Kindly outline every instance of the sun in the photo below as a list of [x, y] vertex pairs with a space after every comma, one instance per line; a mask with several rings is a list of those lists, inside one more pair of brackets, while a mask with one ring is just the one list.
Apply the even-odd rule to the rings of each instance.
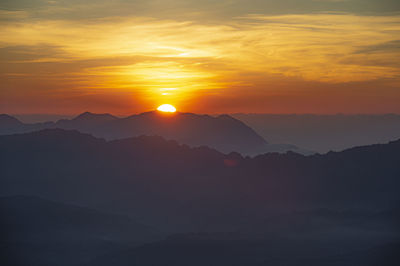
[[157, 109], [158, 111], [165, 112], [173, 113], [176, 112], [176, 108], [173, 106], [169, 104], [162, 104], [164, 105], [160, 105]]

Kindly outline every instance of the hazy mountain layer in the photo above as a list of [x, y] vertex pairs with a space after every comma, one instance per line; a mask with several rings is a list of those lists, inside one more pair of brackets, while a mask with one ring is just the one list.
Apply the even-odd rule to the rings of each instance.
[[62, 119], [56, 122], [50, 122], [31, 124], [24, 124], [10, 116], [4, 115], [0, 116], [0, 134], [7, 134], [29, 132], [42, 129], [49, 128], [76, 129], [84, 133], [89, 133], [97, 137], [104, 138], [108, 140], [120, 139], [144, 135], [151, 136], [159, 136], [195, 147], [200, 146], [208, 146], [216, 149], [222, 152], [228, 153], [234, 151], [247, 155], [255, 155], [268, 152], [284, 152], [288, 150], [292, 150], [300, 153], [307, 152], [300, 149], [293, 145], [283, 144], [269, 144], [252, 129], [239, 120], [227, 115], [222, 115], [215, 117], [207, 115], [200, 115], [189, 113], [177, 113], [171, 114], [154, 111], [131, 116], [123, 118], [118, 118], [108, 114], [95, 114], [87, 112], [80, 115], [72, 119]]
[[51, 201], [36, 197], [28, 196], [12, 196], [10, 197], [0, 197], [0, 233], [2, 237], [0, 243], [0, 254], [2, 265], [72, 265], [79, 261], [89, 261], [100, 255], [118, 251], [122, 248], [134, 247], [150, 241], [160, 239], [161, 234], [156, 230], [135, 221], [129, 217], [102, 212], [69, 204]]
[[303, 148], [321, 153], [327, 152], [331, 150], [338, 151], [361, 145], [368, 145], [378, 143], [385, 143], [400, 136], [400, 115], [391, 114], [381, 115], [308, 115], [252, 114], [234, 114], [232, 116], [244, 122], [255, 130], [259, 134], [270, 142], [275, 143], [290, 143]]
[[[238, 154], [225, 155], [209, 148], [191, 148], [157, 137], [141, 137], [107, 142], [75, 131], [55, 130], [46, 130], [27, 134], [0, 137], [1, 165], [0, 193], [4, 195], [37, 195], [47, 198], [133, 214], [142, 220], [155, 224], [185, 231], [195, 228], [220, 227], [237, 227], [243, 217], [251, 217], [272, 209], [297, 209], [321, 207], [356, 208], [364, 207], [385, 208], [396, 205], [399, 199], [398, 190], [400, 171], [400, 140], [382, 145], [375, 145], [350, 149], [342, 152], [311, 156], [304, 156], [293, 153], [283, 154], [268, 154], [251, 158], [244, 158]], [[165, 219], [170, 219], [170, 223], [165, 223]]]
[[[108, 141], [74, 131], [55, 129], [17, 135], [0, 136], [0, 195], [8, 196], [0, 200], [2, 239], [0, 251], [7, 260], [1, 265], [119, 265], [264, 265], [397, 265], [400, 239], [399, 185], [400, 167], [400, 140], [385, 144], [360, 147], [324, 155], [303, 156], [295, 153], [262, 155], [254, 158], [244, 157], [236, 153], [226, 155], [207, 147], [193, 148], [157, 137], [141, 137]], [[157, 237], [157, 230], [175, 234], [165, 240], [137, 246], [138, 242]], [[51, 201], [36, 198], [38, 195]], [[13, 195], [28, 195], [23, 197], [13, 197]]]

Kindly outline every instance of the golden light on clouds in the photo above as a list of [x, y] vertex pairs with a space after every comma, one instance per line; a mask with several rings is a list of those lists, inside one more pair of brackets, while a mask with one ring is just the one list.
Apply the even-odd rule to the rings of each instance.
[[[168, 102], [181, 106], [188, 111], [208, 111], [217, 112], [232, 111], [233, 106], [239, 106], [241, 112], [276, 112], [262, 104], [251, 104], [252, 99], [260, 97], [267, 99], [291, 99], [296, 96], [298, 101], [310, 103], [317, 101], [314, 95], [333, 97], [338, 101], [347, 97], [356, 97], [358, 92], [363, 90], [373, 94], [383, 93], [388, 96], [399, 98], [400, 74], [399, 52], [400, 16], [363, 16], [351, 14], [305, 14], [301, 15], [248, 15], [231, 19], [223, 24], [186, 21], [163, 20], [143, 17], [110, 18], [91, 21], [52, 20], [46, 19], [3, 23], [0, 27], [1, 48], [7, 55], [1, 66], [1, 76], [4, 81], [1, 95], [16, 102], [19, 94], [29, 94], [32, 98], [32, 110], [42, 102], [34, 97], [48, 97], [49, 101], [66, 101], [94, 94], [101, 98], [110, 95], [118, 99], [119, 95], [124, 98], [120, 103], [116, 102], [110, 105], [117, 113], [127, 113], [150, 109], [156, 103]], [[282, 100], [282, 104], [286, 104], [289, 112], [296, 112], [292, 100]], [[217, 99], [222, 102], [203, 109], [203, 105], [209, 105]], [[369, 104], [370, 100], [366, 99], [360, 110]], [[346, 107], [342, 102], [344, 110], [359, 110]], [[66, 107], [63, 111], [74, 112]]]

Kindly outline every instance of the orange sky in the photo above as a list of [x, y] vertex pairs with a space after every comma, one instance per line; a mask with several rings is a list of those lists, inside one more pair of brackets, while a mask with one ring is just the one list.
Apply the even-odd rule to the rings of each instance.
[[[0, 112], [13, 114], [32, 113], [75, 114], [85, 111], [106, 112], [123, 115], [151, 110], [164, 103], [174, 104], [180, 111], [207, 113], [232, 113], [236, 112], [281, 113], [400, 113], [400, 13], [368, 10], [361, 12], [348, 4], [340, 10], [341, 1], [320, 3], [304, 6], [303, 12], [294, 12], [284, 6], [263, 6], [256, 10], [248, 10], [243, 2], [237, 1], [237, 6], [227, 6], [224, 12], [216, 13], [214, 6], [205, 0], [203, 7], [190, 1], [186, 4], [171, 0], [157, 3], [169, 3], [165, 6], [146, 5], [128, 6], [126, 1], [112, 7], [107, 1], [96, 0], [87, 5], [74, 0], [67, 4], [62, 1], [38, 1], [30, 6], [23, 1], [16, 2], [6, 1], [0, 7]], [[129, 8], [137, 11], [128, 13]]]

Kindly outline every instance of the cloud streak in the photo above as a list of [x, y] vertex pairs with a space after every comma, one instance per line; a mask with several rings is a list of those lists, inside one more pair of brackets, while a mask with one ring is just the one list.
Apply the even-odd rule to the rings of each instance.
[[[121, 2], [120, 9], [127, 5], [138, 5], [140, 16], [134, 16], [127, 11], [117, 16], [105, 10], [106, 2], [94, 6], [95, 10], [85, 19], [66, 15], [78, 7], [89, 8], [92, 4], [83, 5], [73, 1], [63, 5], [58, 1], [51, 5], [38, 1], [33, 3], [21, 2], [14, 4], [7, 2], [9, 10], [0, 12], [4, 22], [0, 26], [0, 76], [2, 77], [0, 111], [11, 112], [4, 107], [6, 102], [18, 113], [24, 102], [24, 109], [35, 111], [42, 102], [42, 97], [60, 99], [60, 91], [67, 98], [71, 95], [77, 96], [97, 95], [96, 99], [118, 94], [129, 95], [137, 108], [126, 110], [126, 101], [118, 108], [118, 103], [108, 104], [110, 101], [99, 101], [99, 109], [109, 107], [120, 114], [152, 108], [163, 102], [173, 103], [188, 111], [224, 112], [238, 106], [243, 111], [275, 112], [281, 102], [281, 110], [297, 110], [294, 101], [285, 101], [285, 97], [311, 105], [327, 92], [339, 105], [327, 105], [326, 111], [316, 107], [315, 112], [366, 112], [366, 105], [355, 102], [351, 105], [345, 97], [355, 99], [363, 94], [363, 87], [371, 96], [385, 94], [398, 100], [400, 93], [393, 89], [400, 87], [400, 66], [396, 59], [400, 56], [398, 45], [400, 33], [400, 17], [396, 15], [367, 16], [348, 13], [315, 13], [270, 15], [235, 12], [236, 17], [224, 17], [221, 21], [196, 19], [202, 14], [205, 18], [214, 15], [198, 11], [192, 20], [182, 17], [175, 19], [142, 15], [162, 10], [141, 2]], [[264, 107], [260, 103], [255, 110], [250, 99], [254, 99], [254, 94], [263, 99], [275, 99], [276, 103]], [[229, 99], [230, 104], [213, 105], [212, 110], [201, 109], [214, 99], [225, 102]], [[195, 4], [172, 1], [173, 5], [192, 10]], [[19, 99], [27, 94], [31, 96], [31, 103], [26, 108], [26, 101]], [[177, 88], [163, 95], [161, 88]], [[348, 4], [355, 1], [343, 1], [328, 4]], [[65, 16], [52, 17], [58, 12], [64, 12]], [[400, 111], [388, 105], [387, 111]], [[222, 2], [221, 5], [229, 5], [233, 2]], [[11, 19], [13, 12], [19, 16]], [[376, 108], [380, 113], [386, 109]]]

